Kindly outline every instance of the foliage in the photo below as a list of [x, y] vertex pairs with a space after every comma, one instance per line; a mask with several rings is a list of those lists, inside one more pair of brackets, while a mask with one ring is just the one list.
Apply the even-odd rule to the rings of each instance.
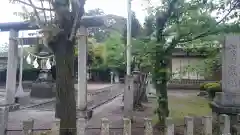
[[206, 91], [207, 91], [210, 98], [214, 98], [215, 97], [215, 93], [217, 92], [221, 92], [222, 91], [221, 86], [221, 84], [219, 83], [212, 83], [210, 84], [206, 84], [205, 87]]
[[[90, 34], [91, 40], [95, 40], [95, 42], [92, 42], [89, 50], [91, 51], [91, 55], [93, 62], [91, 66], [92, 69], [98, 69], [109, 68], [113, 70], [121, 70], [125, 69], [125, 46], [122, 42], [126, 43], [126, 19], [124, 19], [120, 17], [110, 15], [106, 15], [109, 17], [114, 19], [115, 20], [115, 24], [113, 24], [111, 28], [92, 28], [88, 30], [90, 30]], [[139, 22], [134, 13], [133, 12], [132, 27], [132, 37], [137, 37], [141, 31], [141, 26]], [[139, 42], [135, 43], [134, 41], [140, 41], [137, 39], [133, 41], [133, 49], [136, 53], [133, 55], [137, 54], [136, 55], [140, 56], [141, 53], [139, 49], [135, 49], [134, 50], [135, 46], [142, 48], [140, 49], [145, 49], [141, 46], [142, 44], [138, 45]], [[88, 11], [87, 15], [98, 15], [105, 14], [99, 9], [96, 9]], [[103, 37], [97, 37], [98, 35], [105, 36], [103, 39]], [[99, 39], [97, 38], [101, 38], [101, 42]], [[125, 30], [120, 30], [123, 29]]]
[[151, 11], [149, 16], [155, 16], [156, 23], [151, 25], [146, 25], [150, 30], [155, 27], [155, 31], [151, 35], [149, 44], [151, 45], [153, 49], [151, 53], [151, 60], [153, 67], [153, 80], [159, 97], [158, 102], [158, 111], [159, 121], [165, 124], [165, 118], [169, 115], [168, 106], [167, 87], [167, 83], [169, 79], [169, 67], [168, 67], [173, 49], [177, 46], [192, 46], [197, 44], [199, 46], [215, 44], [215, 43], [211, 41], [219, 41], [218, 38], [224, 34], [227, 33], [239, 32], [240, 27], [239, 24], [234, 21], [230, 22], [231, 20], [227, 17], [234, 9], [227, 10], [226, 8], [224, 11], [225, 15], [219, 19], [219, 13], [216, 17], [212, 16], [213, 12], [216, 12], [219, 8], [219, 4], [214, 1], [208, 1], [204, 3], [201, 1], [196, 0], [184, 1], [174, 0], [166, 1], [168, 0], [163, 0], [160, 5], [154, 8], [151, 7]]
[[124, 46], [121, 41], [120, 34], [116, 32], [117, 33], [112, 33], [111, 35], [105, 43], [104, 42], [106, 49], [106, 59], [105, 66], [109, 66], [108, 67], [113, 69], [124, 68], [125, 61], [124, 60], [124, 54], [125, 50]]
[[206, 83], [204, 83], [200, 84], [200, 88], [199, 86], [200, 91], [206, 91], [205, 86]]
[[144, 41], [144, 39], [138, 38], [137, 39], [133, 39], [131, 43], [132, 43], [132, 52], [133, 62], [134, 62], [133, 64], [137, 66], [141, 71], [145, 72], [149, 72], [151, 70], [150, 53], [148, 53], [152, 50], [151, 49], [148, 43], [149, 42]]
[[[139, 36], [141, 31], [141, 27], [142, 28], [138, 20], [135, 15], [135, 12], [132, 11], [132, 15], [131, 19], [132, 17], [131, 24], [131, 37], [135, 38]], [[126, 24], [124, 28], [122, 40], [125, 46], [127, 43], [127, 26]]]
[[124, 46], [121, 41], [121, 35], [117, 32], [112, 32], [110, 36], [103, 42], [102, 43], [92, 42], [92, 43], [89, 47], [89, 55], [91, 55], [92, 59], [91, 69], [105, 69], [109, 68], [113, 70], [116, 70], [124, 68], [124, 50], [125, 52]]
[[207, 87], [213, 86], [220, 85], [220, 82], [213, 82], [209, 83], [202, 83], [200, 86], [200, 90], [205, 91], [209, 88]]
[[[97, 43], [98, 42], [102, 42], [109, 36], [109, 32], [104, 29], [100, 27], [95, 27], [91, 28], [88, 28], [89, 36], [90, 37], [95, 39]], [[90, 16], [105, 15], [104, 11], [98, 8], [96, 9], [90, 10], [85, 13], [85, 15]]]
[[215, 93], [217, 92], [221, 92], [222, 91], [221, 87], [221, 83], [219, 82], [214, 82], [210, 83], [204, 83], [200, 85], [200, 90], [203, 91], [207, 91], [210, 98], [214, 98], [215, 97]]
[[143, 33], [145, 36], [151, 36], [155, 30], [155, 26], [156, 28], [155, 23], [155, 17], [152, 15], [150, 15], [146, 17], [145, 20], [144, 24]]

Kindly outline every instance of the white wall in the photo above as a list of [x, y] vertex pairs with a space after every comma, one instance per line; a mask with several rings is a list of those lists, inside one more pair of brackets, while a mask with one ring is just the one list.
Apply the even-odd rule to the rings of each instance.
[[195, 65], [203, 59], [201, 58], [195, 58], [183, 57], [179, 57], [177, 58], [172, 58], [172, 73], [176, 73], [173, 75], [173, 79], [204, 79], [204, 77], [199, 75], [196, 71], [190, 72], [192, 71], [190, 71], [183, 73], [186, 69], [187, 66], [189, 65], [193, 66]]

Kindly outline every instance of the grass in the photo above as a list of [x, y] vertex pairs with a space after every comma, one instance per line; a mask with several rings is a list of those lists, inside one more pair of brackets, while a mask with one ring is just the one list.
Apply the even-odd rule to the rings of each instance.
[[[178, 124], [183, 123], [183, 120], [185, 116], [203, 116], [210, 115], [211, 113], [211, 109], [208, 104], [209, 102], [209, 101], [201, 97], [199, 97], [195, 94], [196, 95], [191, 94], [193, 95], [179, 96], [177, 96], [169, 95], [169, 103], [170, 117], [172, 117], [175, 123]], [[153, 118], [153, 124], [156, 124], [158, 120], [156, 115]]]

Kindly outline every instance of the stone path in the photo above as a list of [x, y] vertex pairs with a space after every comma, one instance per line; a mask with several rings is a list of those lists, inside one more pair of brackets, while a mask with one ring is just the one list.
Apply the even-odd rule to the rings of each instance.
[[[112, 86], [112, 84], [89, 84], [87, 85], [88, 89], [88, 93], [95, 93], [97, 91], [103, 90], [107, 88], [108, 87]], [[34, 105], [44, 103], [51, 101], [55, 100], [54, 99], [54, 98], [49, 99], [49, 98], [44, 99], [40, 98], [31, 98], [30, 101], [30, 103], [26, 105], [20, 107], [23, 108]], [[6, 93], [4, 88], [0, 88], [0, 103], [4, 101], [4, 99], [5, 93]], [[29, 89], [24, 89], [25, 92], [29, 92], [31, 90]], [[75, 88], [77, 88], [77, 84], [75, 84]], [[90, 97], [87, 98], [90, 99]]]
[[[34, 127], [35, 128], [43, 128], [45, 129], [51, 127], [52, 123], [55, 119], [54, 114], [54, 105], [55, 104], [51, 103], [48, 105], [44, 105], [41, 107], [40, 107], [29, 109], [20, 110], [15, 112], [11, 112], [9, 115], [9, 119], [8, 128], [10, 130], [21, 130], [21, 123], [23, 120], [34, 119], [35, 122]], [[97, 95], [94, 102], [90, 104], [90, 108], [97, 104], [103, 103], [104, 102], [110, 98], [112, 98], [117, 95], [121, 94], [123, 90], [123, 87], [119, 85], [119, 86], [114, 87], [110, 88], [108, 86], [110, 85], [105, 85], [105, 88], [108, 90], [105, 92], [99, 93], [98, 97]], [[20, 135], [19, 131], [10, 131], [9, 130], [8, 135]], [[97, 88], [97, 85], [96, 85], [91, 88]], [[97, 115], [97, 112], [94, 112], [94, 115]], [[47, 111], [46, 109], [47, 107]]]
[[[92, 91], [95, 91], [95, 94], [91, 96], [88, 96], [88, 102], [87, 104], [88, 108], [94, 108], [99, 105], [100, 105], [107, 100], [114, 97], [115, 96], [121, 94], [123, 91], [123, 87], [124, 89], [123, 85], [120, 84], [119, 86], [118, 84], [110, 87], [110, 85], [105, 85], [106, 87], [101, 89], [93, 90], [92, 88]], [[54, 110], [55, 106], [55, 103], [54, 102], [50, 102], [39, 106], [33, 107], [36, 109], [41, 110], [45, 110], [50, 111]], [[77, 96], [76, 99], [77, 101]]]

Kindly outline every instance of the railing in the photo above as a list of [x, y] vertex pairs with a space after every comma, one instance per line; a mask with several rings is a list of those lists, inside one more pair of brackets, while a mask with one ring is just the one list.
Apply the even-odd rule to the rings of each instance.
[[198, 79], [172, 79], [174, 80], [170, 80], [169, 83], [172, 84], [200, 84], [206, 82], [206, 80], [200, 79], [202, 80]]
[[[56, 121], [54, 122], [52, 127], [48, 129], [35, 129], [33, 125], [34, 125], [34, 120], [28, 120], [22, 122], [22, 129], [20, 130], [6, 130], [6, 132], [13, 131], [20, 131], [25, 135], [34, 135], [38, 131], [43, 131], [38, 135], [56, 135], [58, 134], [60, 122]], [[218, 135], [230, 135], [231, 130], [230, 129], [230, 117], [227, 115], [223, 114], [219, 116], [219, 131]], [[212, 135], [213, 133], [213, 120], [212, 116], [203, 116], [202, 119], [202, 127], [201, 134], [204, 135]], [[194, 132], [194, 118], [187, 115], [184, 119], [184, 135], [195, 135]], [[100, 129], [99, 134], [104, 135], [110, 135], [110, 131], [114, 129], [114, 128], [110, 126], [110, 121], [106, 118], [102, 118], [101, 125], [102, 126], [97, 129]], [[118, 129], [122, 129], [122, 135], [131, 135], [132, 133], [132, 129], [137, 127], [132, 126], [131, 120], [127, 118], [123, 118], [123, 127], [118, 127]], [[166, 120], [166, 125], [162, 128], [164, 128], [164, 134], [167, 135], [174, 135], [175, 133], [174, 127], [175, 128], [176, 127], [172, 118], [168, 117]], [[154, 130], [152, 124], [152, 120], [148, 118], [144, 118], [144, 124], [142, 127], [144, 131], [144, 135], [154, 135]], [[88, 131], [87, 127], [85, 130]]]
[[202, 80], [198, 79], [200, 80], [188, 79], [172, 79], [174, 80], [170, 80], [168, 84], [168, 88], [171, 89], [199, 89], [200, 85], [200, 84], [208, 82], [215, 82], [217, 81]]

